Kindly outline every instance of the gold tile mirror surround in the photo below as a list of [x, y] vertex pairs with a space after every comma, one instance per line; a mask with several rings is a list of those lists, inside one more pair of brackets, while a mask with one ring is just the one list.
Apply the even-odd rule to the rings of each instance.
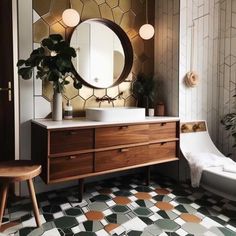
[[[138, 33], [139, 29], [145, 22], [145, 1], [141, 0], [56, 0], [33, 0], [33, 13], [34, 17], [33, 26], [33, 35], [35, 47], [44, 38], [53, 33], [61, 33], [67, 40], [73, 29], [65, 26], [62, 21], [61, 17], [64, 10], [70, 7], [78, 11], [81, 17], [81, 21], [85, 21], [92, 18], [101, 18], [111, 20], [120, 26], [127, 34], [131, 42], [133, 49], [133, 65], [130, 73], [123, 82], [110, 88], [100, 89], [91, 88], [85, 85], [78, 91], [74, 89], [71, 83], [66, 87], [64, 95], [64, 102], [71, 98], [71, 102], [76, 115], [83, 115], [85, 107], [106, 107], [129, 106], [136, 106], [136, 100], [131, 91], [133, 82], [139, 72], [143, 72], [147, 74], [153, 73], [154, 69], [154, 39], [148, 40], [146, 41], [140, 38]], [[52, 86], [49, 84], [42, 84], [42, 88], [36, 88], [35, 97], [41, 97], [50, 102], [52, 98]], [[148, 12], [150, 24], [154, 24], [155, 1], [149, 1]], [[114, 99], [111, 101], [98, 101], [98, 98], [104, 98], [108, 96]], [[36, 84], [39, 85], [38, 81]]]
[[76, 27], [74, 29], [70, 37], [70, 46], [76, 50], [76, 57], [71, 59], [78, 79], [85, 85], [92, 88], [109, 88], [118, 85], [127, 78], [131, 70], [133, 63], [133, 49], [130, 41], [127, 35], [119, 25], [107, 19], [98, 18], [94, 18], [82, 22]]

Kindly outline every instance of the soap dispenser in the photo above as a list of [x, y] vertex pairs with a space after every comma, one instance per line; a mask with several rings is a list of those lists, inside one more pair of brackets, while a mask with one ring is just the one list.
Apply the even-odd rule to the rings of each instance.
[[69, 100], [67, 100], [66, 106], [64, 108], [64, 119], [69, 120], [67, 119], [72, 119], [73, 117], [73, 108], [71, 104], [71, 101]]

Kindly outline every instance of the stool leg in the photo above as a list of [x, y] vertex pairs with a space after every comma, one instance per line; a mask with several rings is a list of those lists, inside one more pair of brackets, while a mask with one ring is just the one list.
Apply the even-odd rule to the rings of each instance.
[[34, 186], [32, 179], [28, 179], [30, 180], [27, 180], [29, 190], [33, 206], [33, 209], [34, 213], [37, 226], [40, 227], [41, 225], [39, 217], [39, 211], [37, 202], [35, 193]]
[[1, 193], [1, 197], [2, 201], [1, 199], [0, 212], [0, 228], [1, 226], [3, 217], [6, 204], [6, 200], [8, 188], [8, 184], [4, 184], [2, 187]]

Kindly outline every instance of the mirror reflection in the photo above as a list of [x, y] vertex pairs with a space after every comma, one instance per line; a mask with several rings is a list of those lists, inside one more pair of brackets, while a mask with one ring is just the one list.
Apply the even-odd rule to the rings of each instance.
[[125, 63], [125, 57], [123, 48], [119, 38], [117, 36], [111, 29], [104, 24], [94, 21], [85, 21], [76, 27], [71, 37], [70, 45], [75, 48], [77, 57], [73, 58], [72, 62], [77, 72], [82, 79], [88, 84], [94, 87], [101, 88], [106, 88], [112, 86], [118, 80], [124, 69]]

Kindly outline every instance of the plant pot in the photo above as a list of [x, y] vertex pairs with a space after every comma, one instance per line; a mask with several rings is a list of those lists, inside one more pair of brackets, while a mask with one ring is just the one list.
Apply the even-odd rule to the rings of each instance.
[[154, 115], [154, 108], [149, 108], [148, 111], [148, 115], [149, 117], [153, 117]]
[[62, 94], [58, 92], [54, 91], [53, 97], [52, 110], [52, 120], [55, 121], [61, 121], [63, 116], [62, 111]]

